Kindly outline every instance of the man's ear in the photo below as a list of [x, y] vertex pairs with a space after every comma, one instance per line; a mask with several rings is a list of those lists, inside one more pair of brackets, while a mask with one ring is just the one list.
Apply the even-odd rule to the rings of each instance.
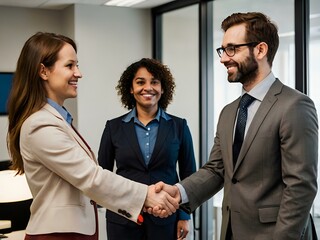
[[267, 55], [268, 49], [268, 45], [264, 42], [260, 42], [256, 47], [258, 51], [257, 54], [257, 58], [261, 59]]
[[44, 80], [47, 80], [48, 79], [48, 75], [49, 71], [48, 68], [45, 67], [44, 64], [41, 63], [40, 65], [40, 69], [39, 73], [40, 77]]

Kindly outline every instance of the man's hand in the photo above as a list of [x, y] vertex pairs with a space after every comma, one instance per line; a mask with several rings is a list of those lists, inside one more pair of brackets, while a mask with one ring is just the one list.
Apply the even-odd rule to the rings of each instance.
[[146, 199], [144, 205], [144, 209], [148, 209], [148, 213], [149, 213], [162, 218], [171, 215], [176, 212], [176, 209], [180, 208], [179, 207], [179, 203], [174, 197], [170, 196], [167, 192], [159, 190], [156, 193], [156, 190], [155, 185], [151, 185], [148, 187], [148, 191]]
[[158, 182], [155, 186], [155, 190], [157, 193], [163, 190], [168, 193], [172, 197], [180, 204], [181, 198], [180, 192], [178, 187], [174, 185], [169, 185], [162, 182]]
[[[179, 190], [176, 186], [172, 186], [164, 183], [162, 181], [158, 183], [154, 186], [154, 190], [156, 194], [165, 193], [169, 196], [169, 201], [172, 206], [173, 204], [176, 210], [177, 208], [178, 210], [181, 198]], [[156, 216], [163, 217], [161, 218], [166, 217], [174, 213], [169, 211], [165, 208], [163, 208], [159, 205], [152, 207], [148, 206], [145, 204], [143, 211], [153, 215]], [[178, 204], [179, 205], [174, 205], [176, 204]]]

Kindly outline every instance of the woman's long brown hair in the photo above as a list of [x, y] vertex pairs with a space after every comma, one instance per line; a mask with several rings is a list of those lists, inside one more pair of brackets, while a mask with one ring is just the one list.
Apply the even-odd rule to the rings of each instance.
[[8, 117], [9, 121], [7, 137], [7, 148], [12, 162], [11, 169], [17, 170], [17, 174], [21, 174], [24, 173], [24, 167], [22, 157], [20, 151], [20, 133], [23, 122], [32, 114], [42, 108], [46, 102], [46, 92], [43, 85], [43, 81], [40, 76], [40, 68], [41, 64], [49, 68], [53, 67], [58, 58], [58, 54], [62, 47], [67, 43], [71, 44], [75, 50], [77, 50], [76, 45], [73, 40], [65, 36], [59, 34], [38, 32], [27, 40], [22, 49], [21, 53], [17, 62], [17, 66], [14, 75], [12, 87], [8, 101]]

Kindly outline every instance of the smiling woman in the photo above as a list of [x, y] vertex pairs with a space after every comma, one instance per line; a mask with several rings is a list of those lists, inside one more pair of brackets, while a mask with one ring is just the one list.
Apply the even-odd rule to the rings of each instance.
[[[98, 159], [101, 166], [112, 171], [115, 164], [117, 168], [117, 174], [132, 180], [150, 185], [162, 181], [173, 184], [180, 180], [185, 178], [195, 171], [195, 159], [191, 134], [186, 120], [165, 112], [173, 97], [175, 86], [174, 79], [168, 67], [155, 59], [143, 58], [127, 67], [121, 76], [116, 88], [121, 98], [122, 104], [130, 111], [126, 114], [107, 121], [101, 140]], [[109, 240], [127, 239], [134, 240], [146, 239], [159, 240], [165, 239], [169, 240], [178, 239], [183, 239], [189, 234], [189, 215], [180, 210], [165, 220], [144, 214], [144, 224], [140, 226], [132, 223], [108, 210], [107, 213], [107, 234]], [[177, 173], [177, 164], [180, 168]]]
[[9, 117], [8, 137], [7, 142], [12, 161], [12, 167], [19, 174], [25, 173], [26, 178], [33, 198], [30, 218], [26, 230], [26, 240], [54, 239], [83, 240], [98, 240], [98, 215], [96, 203], [122, 216], [129, 221], [139, 224], [140, 214], [143, 207], [155, 207], [154, 216], [165, 217], [174, 213], [179, 206], [177, 200], [165, 192], [155, 193], [155, 187], [131, 181], [99, 167], [93, 152], [90, 147], [72, 125], [72, 117], [63, 105], [65, 100], [77, 97], [77, 80], [82, 77], [77, 64], [77, 49], [73, 40], [63, 35], [39, 32], [28, 39], [24, 45], [18, 60], [8, 105]]

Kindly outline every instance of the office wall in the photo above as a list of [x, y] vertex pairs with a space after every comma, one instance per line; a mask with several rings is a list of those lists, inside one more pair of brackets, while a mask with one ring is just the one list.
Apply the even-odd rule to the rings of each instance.
[[[97, 152], [101, 135], [106, 120], [126, 112], [121, 106], [120, 102], [115, 90], [116, 83], [124, 69], [132, 62], [143, 57], [151, 57], [151, 15], [150, 10], [84, 5], [76, 5], [63, 10], [48, 10], [8, 7], [0, 7], [0, 71], [14, 71], [18, 57], [25, 40], [37, 31], [44, 31], [62, 33], [74, 38], [79, 48], [78, 54], [79, 64], [83, 77], [80, 81], [78, 91], [78, 99], [67, 101], [66, 106], [72, 113], [80, 132], [88, 142], [96, 154]], [[9, 158], [6, 146], [7, 116], [0, 116], [0, 161]]]

